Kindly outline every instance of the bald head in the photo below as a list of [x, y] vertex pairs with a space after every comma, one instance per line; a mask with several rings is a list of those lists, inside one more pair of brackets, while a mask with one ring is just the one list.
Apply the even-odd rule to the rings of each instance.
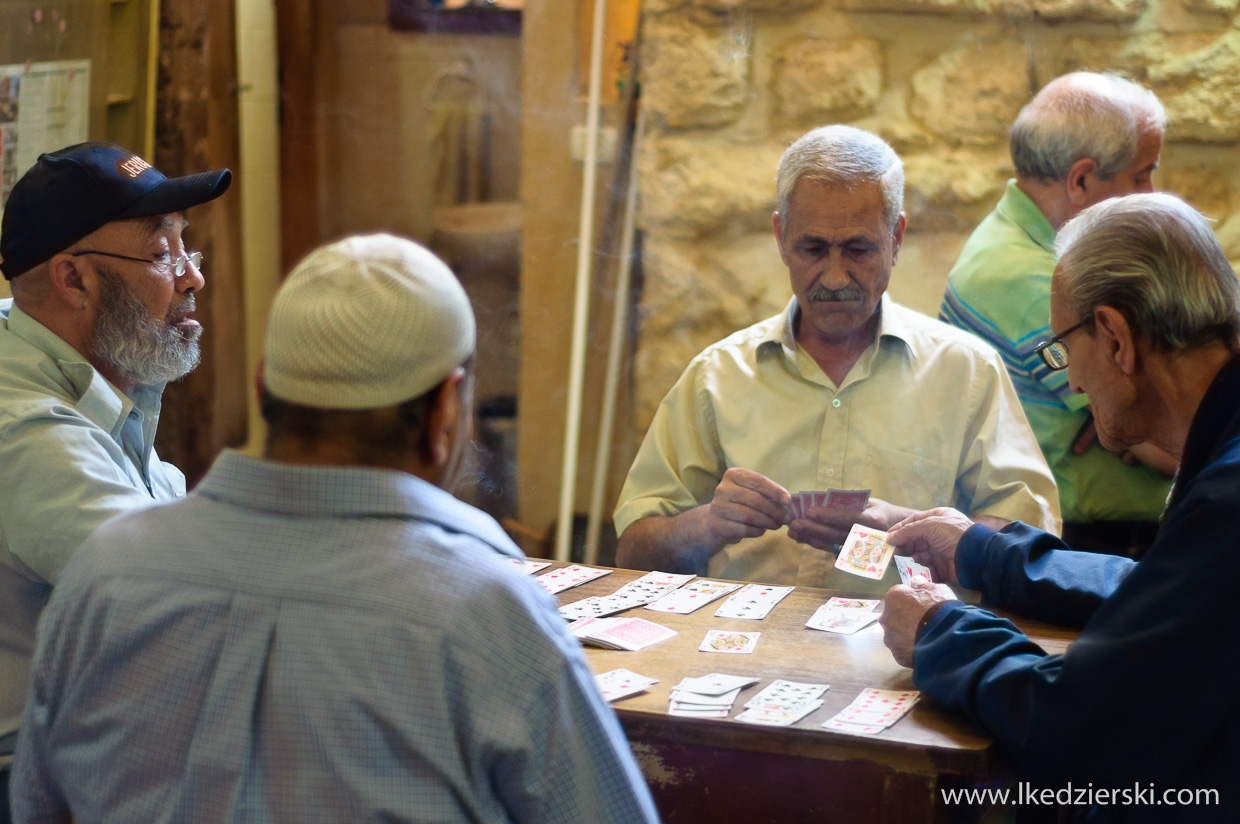
[[1010, 139], [1011, 155], [1019, 176], [1048, 182], [1065, 180], [1076, 161], [1091, 158], [1097, 165], [1097, 176], [1103, 180], [1110, 180], [1132, 165], [1141, 133], [1158, 132], [1159, 138], [1166, 125], [1166, 115], [1162, 105], [1152, 92], [1117, 75], [1081, 71], [1065, 75], [1048, 83], [1020, 113], [1013, 127]]

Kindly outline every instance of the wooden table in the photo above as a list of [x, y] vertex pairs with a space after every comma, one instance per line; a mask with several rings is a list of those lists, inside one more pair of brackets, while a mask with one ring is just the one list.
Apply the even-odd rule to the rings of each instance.
[[[898, 666], [884, 644], [877, 622], [851, 636], [806, 629], [805, 622], [828, 597], [855, 593], [798, 587], [761, 621], [714, 618], [713, 613], [728, 595], [689, 615], [658, 613], [640, 608], [620, 614], [647, 618], [678, 631], [675, 637], [637, 652], [585, 648], [596, 673], [623, 668], [661, 680], [647, 692], [617, 701], [614, 705], [665, 821], [758, 824], [762, 822], [941, 822], [977, 820], [979, 810], [944, 805], [939, 789], [994, 784], [1005, 776], [995, 744], [972, 724], [924, 697], [909, 714], [878, 736], [864, 737], [827, 731], [819, 725], [852, 701], [865, 688], [912, 689], [911, 670]], [[670, 688], [684, 678], [715, 672], [760, 676], [760, 683], [741, 692], [728, 719], [699, 719], [667, 715]], [[823, 706], [791, 727], [769, 727], [734, 721], [746, 701], [775, 679], [830, 684]], [[753, 654], [739, 655], [700, 652], [698, 648], [710, 628], [762, 633]], [[606, 595], [645, 573], [621, 569], [557, 596], [561, 605], [589, 596]], [[1048, 652], [1062, 652], [1075, 635], [1074, 631], [1017, 618], [1017, 623]]]

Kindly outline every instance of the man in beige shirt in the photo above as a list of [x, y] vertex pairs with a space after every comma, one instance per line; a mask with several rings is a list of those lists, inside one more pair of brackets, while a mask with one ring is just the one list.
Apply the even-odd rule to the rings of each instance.
[[[617, 564], [636, 568], [681, 569], [741, 580], [884, 591], [895, 579], [875, 582], [833, 571], [834, 555], [825, 551], [842, 542], [854, 523], [885, 530], [916, 510], [950, 504], [995, 527], [1020, 519], [1052, 532], [1060, 528], [1057, 491], [999, 355], [976, 338], [895, 304], [884, 295], [904, 234], [902, 163], [890, 146], [872, 134], [843, 125], [812, 130], [788, 148], [779, 164], [774, 232], [795, 293], [784, 312], [712, 345], [694, 359], [658, 409], [621, 493], [615, 520], [620, 539]], [[832, 488], [873, 490], [863, 511], [811, 507], [801, 519], [788, 516], [791, 493]]]

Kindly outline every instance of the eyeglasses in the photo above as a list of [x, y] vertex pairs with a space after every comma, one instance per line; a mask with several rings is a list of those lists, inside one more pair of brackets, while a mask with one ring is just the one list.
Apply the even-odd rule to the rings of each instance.
[[189, 264], [201, 270], [204, 255], [199, 251], [192, 251], [181, 255], [172, 261], [159, 261], [94, 250], [88, 250], [69, 254], [73, 257], [93, 254], [151, 264], [161, 267], [172, 267], [175, 277], [179, 278], [183, 276]]
[[1068, 352], [1063, 342], [1071, 334], [1084, 326], [1086, 322], [1082, 321], [1059, 335], [1047, 341], [1040, 343], [1035, 347], [1035, 351], [1050, 370], [1057, 371], [1067, 368], [1068, 364]]

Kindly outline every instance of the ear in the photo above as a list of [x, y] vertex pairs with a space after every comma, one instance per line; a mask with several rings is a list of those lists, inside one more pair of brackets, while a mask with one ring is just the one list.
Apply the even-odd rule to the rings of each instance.
[[77, 310], [83, 310], [89, 307], [91, 295], [95, 292], [93, 274], [85, 271], [79, 264], [79, 259], [65, 253], [59, 253], [51, 258], [48, 263], [48, 280], [51, 286], [51, 291], [59, 302]]
[[898, 256], [901, 248], [907, 221], [905, 213], [901, 211], [896, 225], [893, 231], [892, 266], [894, 266], [898, 260]]
[[465, 369], [458, 367], [443, 382], [436, 393], [428, 415], [425, 436], [426, 459], [436, 469], [447, 468], [453, 456], [455, 443], [459, 430], [458, 426], [462, 412], [460, 386], [466, 377]]
[[784, 249], [783, 233], [784, 229], [781, 217], [778, 211], [772, 212], [772, 224], [781, 259], [786, 266], [789, 265], [787, 256]]
[[1074, 214], [1092, 205], [1093, 199], [1092, 186], [1096, 180], [1097, 162], [1091, 158], [1083, 158], [1076, 161], [1069, 170], [1064, 183], [1066, 197], [1072, 206]]
[[1113, 307], [1101, 306], [1094, 310], [1095, 329], [1105, 354], [1124, 375], [1131, 376], [1137, 372], [1139, 360], [1133, 331], [1123, 314]]

